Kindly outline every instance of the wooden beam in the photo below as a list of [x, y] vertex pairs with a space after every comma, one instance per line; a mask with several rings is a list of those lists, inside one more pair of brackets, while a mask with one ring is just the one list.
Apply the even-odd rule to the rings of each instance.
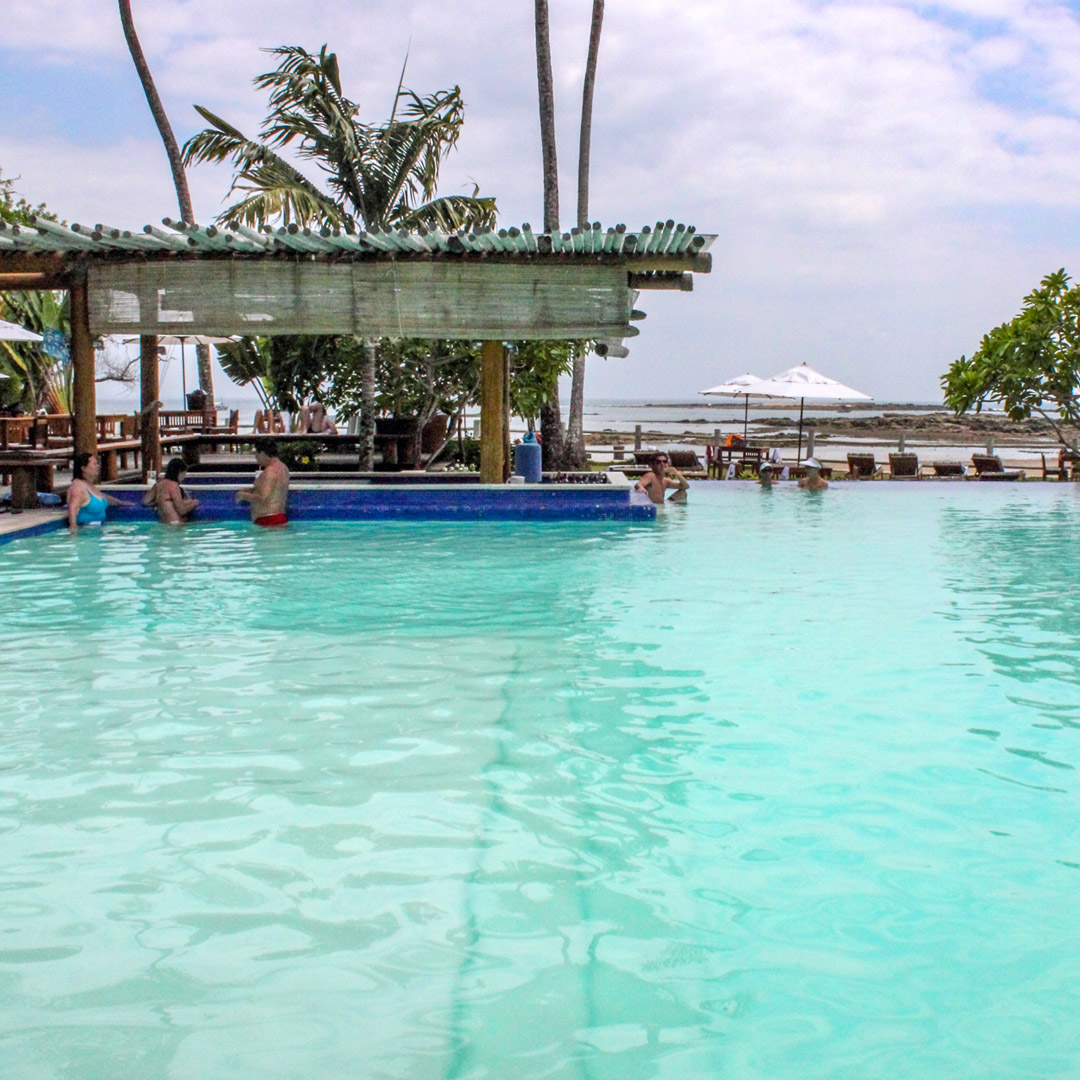
[[688, 292], [693, 291], [693, 276], [689, 273], [649, 273], [645, 274], [632, 272], [628, 274], [628, 287], [634, 290], [672, 290]]
[[6, 274], [41, 273], [62, 275], [68, 281], [72, 272], [61, 254], [46, 254], [17, 251], [2, 251], [0, 255], [0, 275]]
[[96, 397], [94, 353], [89, 324], [88, 288], [85, 275], [79, 275], [72, 282], [70, 288], [71, 355], [73, 369], [72, 406], [72, 417], [75, 453], [97, 453]]
[[141, 397], [140, 433], [142, 444], [142, 477], [145, 482], [160, 471], [162, 460], [157, 406], [160, 405], [158, 339], [156, 335], [145, 335], [140, 337], [140, 375]]
[[505, 449], [504, 436], [507, 419], [504, 415], [506, 363], [502, 341], [486, 340], [481, 345], [481, 482], [487, 484], [502, 484], [505, 479]]
[[27, 272], [25, 273], [0, 273], [0, 291], [9, 290], [38, 290], [67, 289], [69, 282], [69, 277], [61, 272], [50, 273], [46, 272]]

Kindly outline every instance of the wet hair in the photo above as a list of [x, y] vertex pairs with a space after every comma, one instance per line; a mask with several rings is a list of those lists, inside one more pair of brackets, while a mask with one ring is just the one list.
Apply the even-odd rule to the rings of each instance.
[[187, 471], [187, 466], [182, 457], [173, 457], [168, 461], [165, 471], [165, 479], [172, 481], [178, 481], [181, 475]]
[[74, 456], [73, 463], [73, 480], [79, 480], [83, 479], [83, 472], [89, 463], [97, 455], [89, 452], [80, 452]]
[[264, 437], [254, 440], [254, 449], [256, 453], [262, 453], [270, 457], [276, 457], [278, 452], [278, 446], [276, 440]]

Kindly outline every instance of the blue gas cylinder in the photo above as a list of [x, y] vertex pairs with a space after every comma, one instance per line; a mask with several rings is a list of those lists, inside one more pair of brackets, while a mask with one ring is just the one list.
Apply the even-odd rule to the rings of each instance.
[[536, 440], [533, 432], [528, 432], [520, 443], [514, 445], [514, 474], [524, 478], [526, 483], [540, 483], [542, 479], [542, 447]]

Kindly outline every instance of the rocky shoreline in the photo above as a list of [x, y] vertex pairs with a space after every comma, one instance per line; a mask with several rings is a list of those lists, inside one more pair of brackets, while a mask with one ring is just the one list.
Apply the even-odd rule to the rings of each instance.
[[[959, 417], [939, 408], [926, 407], [926, 412], [882, 413], [872, 416], [847, 415], [815, 419], [813, 423], [818, 443], [854, 437], [861, 442], [869, 440], [883, 445], [898, 443], [902, 435], [911, 444], [965, 445], [983, 443], [991, 439], [998, 446], [1034, 446], [1058, 447], [1060, 443], [1057, 433], [1049, 421], [1038, 417], [1016, 423], [1000, 415], [971, 414]], [[785, 445], [796, 441], [795, 418], [788, 416], [754, 417], [752, 421], [751, 442], [766, 439], [772, 444]], [[642, 439], [650, 443], [681, 442], [704, 445], [710, 442], [716, 424], [710, 421], [678, 421], [701, 424], [709, 429], [700, 432], [686, 431], [677, 436], [643, 428]], [[586, 442], [592, 445], [632, 442], [632, 435], [608, 429], [587, 434]], [[1080, 427], [1061, 427], [1068, 443], [1080, 439]], [[810, 422], [804, 424], [804, 443]]]

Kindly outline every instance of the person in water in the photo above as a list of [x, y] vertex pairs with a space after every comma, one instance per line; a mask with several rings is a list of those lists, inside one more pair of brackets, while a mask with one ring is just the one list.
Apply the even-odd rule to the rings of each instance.
[[154, 508], [161, 523], [168, 524], [182, 524], [187, 522], [198, 505], [198, 501], [189, 497], [181, 486], [181, 482], [186, 474], [187, 468], [182, 458], [174, 457], [168, 463], [163, 477], [158, 480], [143, 499], [143, 504]]
[[328, 416], [322, 403], [318, 401], [311, 401], [310, 403], [301, 407], [298, 420], [297, 431], [304, 434], [338, 434], [338, 430], [332, 420]]
[[277, 456], [277, 442], [270, 438], [259, 438], [254, 441], [256, 460], [261, 471], [257, 476], [252, 488], [239, 490], [236, 495], [237, 503], [249, 503], [252, 521], [258, 526], [274, 526], [283, 525], [287, 523], [286, 508], [289, 483], [289, 471]]
[[125, 506], [129, 504], [102, 492], [97, 485], [100, 475], [100, 461], [97, 454], [81, 452], [73, 456], [73, 479], [68, 491], [68, 527], [72, 532], [79, 526], [99, 526], [105, 522], [107, 506]]
[[798, 481], [798, 487], [805, 490], [814, 491], [820, 491], [828, 488], [829, 484], [821, 475], [821, 463], [815, 458], [804, 459], [803, 465], [807, 471], [807, 475]]
[[768, 460], [763, 460], [758, 467], [759, 485], [763, 490], [771, 490], [773, 484], [774, 474], [774, 467], [772, 462]]
[[653, 502], [658, 504], [664, 501], [666, 489], [676, 489], [670, 501], [685, 501], [689, 484], [679, 471], [670, 466], [670, 460], [667, 454], [662, 452], [654, 455], [651, 469], [644, 474], [635, 485], [636, 490], [645, 492]]

